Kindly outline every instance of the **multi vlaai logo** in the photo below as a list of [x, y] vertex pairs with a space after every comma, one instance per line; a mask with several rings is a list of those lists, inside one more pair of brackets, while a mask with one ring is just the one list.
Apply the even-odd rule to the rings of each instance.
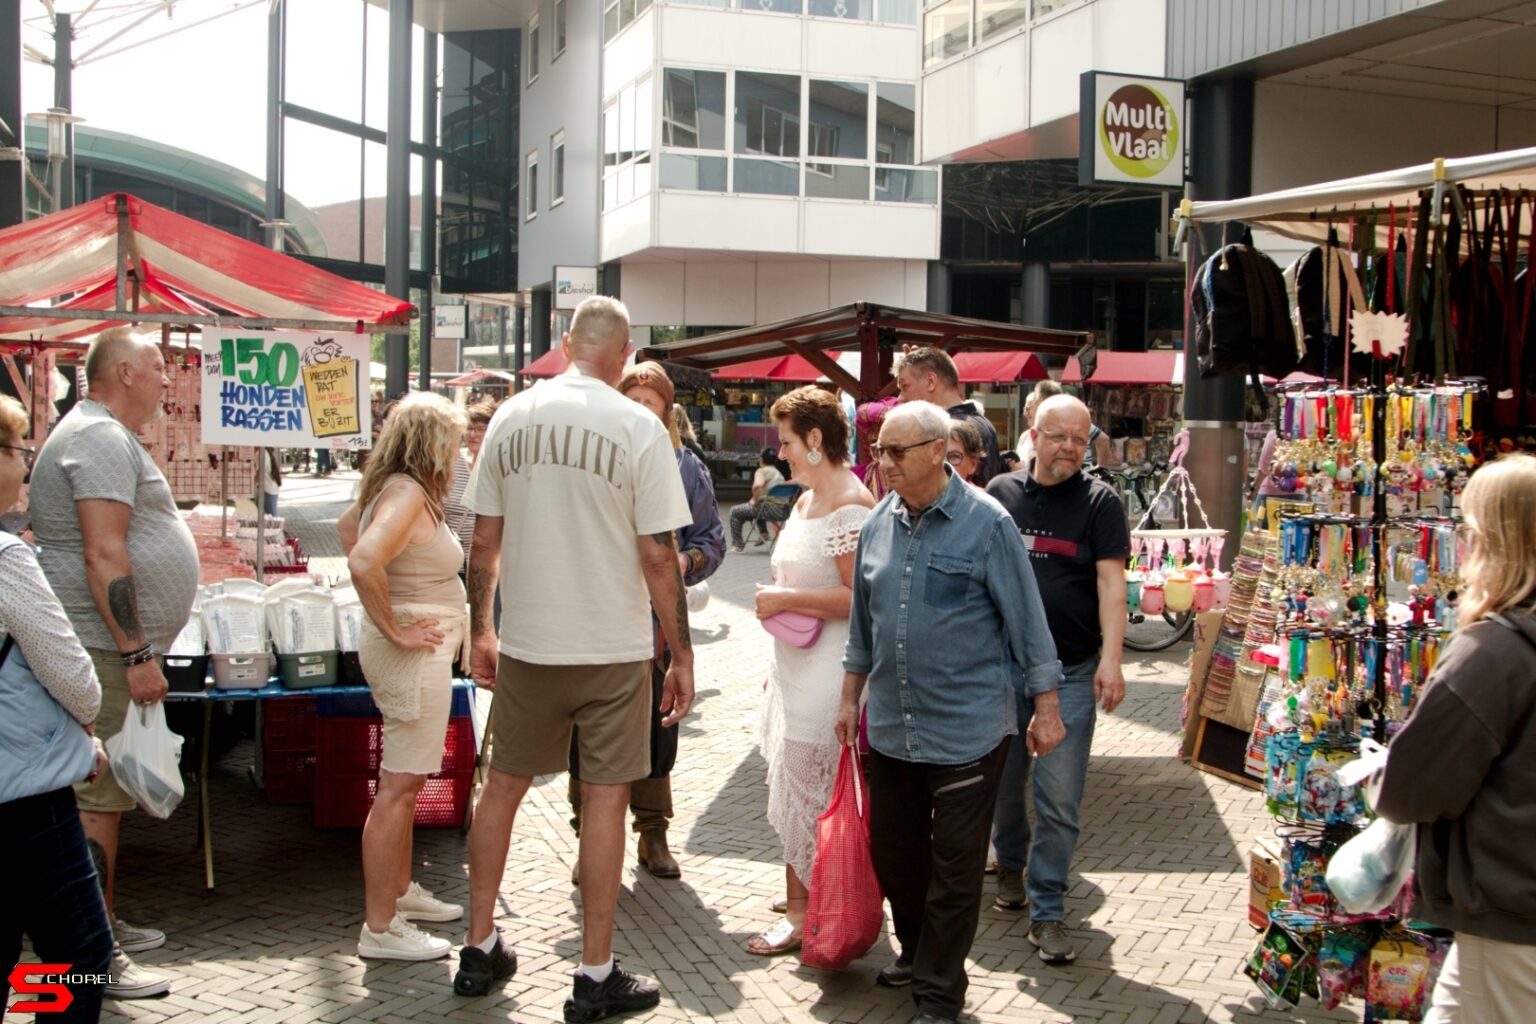
[[1131, 177], [1151, 178], [1161, 174], [1180, 151], [1178, 115], [1173, 106], [1161, 92], [1144, 84], [1126, 84], [1114, 91], [1101, 108], [1098, 123], [1098, 136], [1105, 155], [1118, 170]]

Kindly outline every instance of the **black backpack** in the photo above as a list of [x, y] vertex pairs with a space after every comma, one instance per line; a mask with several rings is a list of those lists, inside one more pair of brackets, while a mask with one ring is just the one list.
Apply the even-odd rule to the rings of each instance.
[[1299, 355], [1282, 273], [1273, 261], [1253, 247], [1251, 234], [1245, 230], [1242, 241], [1224, 246], [1198, 268], [1190, 288], [1189, 300], [1194, 322], [1197, 359], [1201, 377], [1207, 379], [1235, 373], [1260, 374], [1281, 378], [1298, 369]]

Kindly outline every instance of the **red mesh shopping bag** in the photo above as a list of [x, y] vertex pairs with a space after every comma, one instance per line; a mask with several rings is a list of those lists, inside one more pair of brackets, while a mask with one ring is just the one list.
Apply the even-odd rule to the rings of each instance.
[[868, 806], [856, 748], [844, 745], [829, 807], [818, 819], [816, 848], [801, 953], [802, 964], [839, 971], [866, 953], [879, 940], [883, 925], [882, 895], [871, 858]]

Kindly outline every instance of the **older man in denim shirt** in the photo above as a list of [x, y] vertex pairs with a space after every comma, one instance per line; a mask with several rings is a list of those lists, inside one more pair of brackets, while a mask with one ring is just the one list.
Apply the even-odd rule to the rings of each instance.
[[873, 450], [891, 490], [866, 520], [857, 551], [843, 694], [836, 730], [843, 743], [855, 740], [859, 695], [869, 682], [870, 793], [874, 867], [891, 908], [901, 956], [878, 979], [886, 986], [912, 985], [918, 1023], [953, 1021], [963, 1008], [968, 981], [964, 967], [979, 915], [988, 838], [999, 778], [1011, 737], [1018, 733], [1018, 691], [1034, 698], [1026, 739], [1030, 753], [1045, 754], [1064, 738], [1054, 694], [1062, 675], [1023, 542], [1014, 523], [1000, 505], [956, 476], [944, 461], [950, 417], [931, 402], [911, 402], [890, 411]]

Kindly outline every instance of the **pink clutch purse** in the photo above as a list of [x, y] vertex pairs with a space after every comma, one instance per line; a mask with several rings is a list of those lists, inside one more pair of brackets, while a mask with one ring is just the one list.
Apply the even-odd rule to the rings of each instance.
[[775, 637], [793, 646], [807, 648], [815, 644], [822, 630], [824, 620], [803, 613], [787, 610], [759, 620], [764, 628]]

